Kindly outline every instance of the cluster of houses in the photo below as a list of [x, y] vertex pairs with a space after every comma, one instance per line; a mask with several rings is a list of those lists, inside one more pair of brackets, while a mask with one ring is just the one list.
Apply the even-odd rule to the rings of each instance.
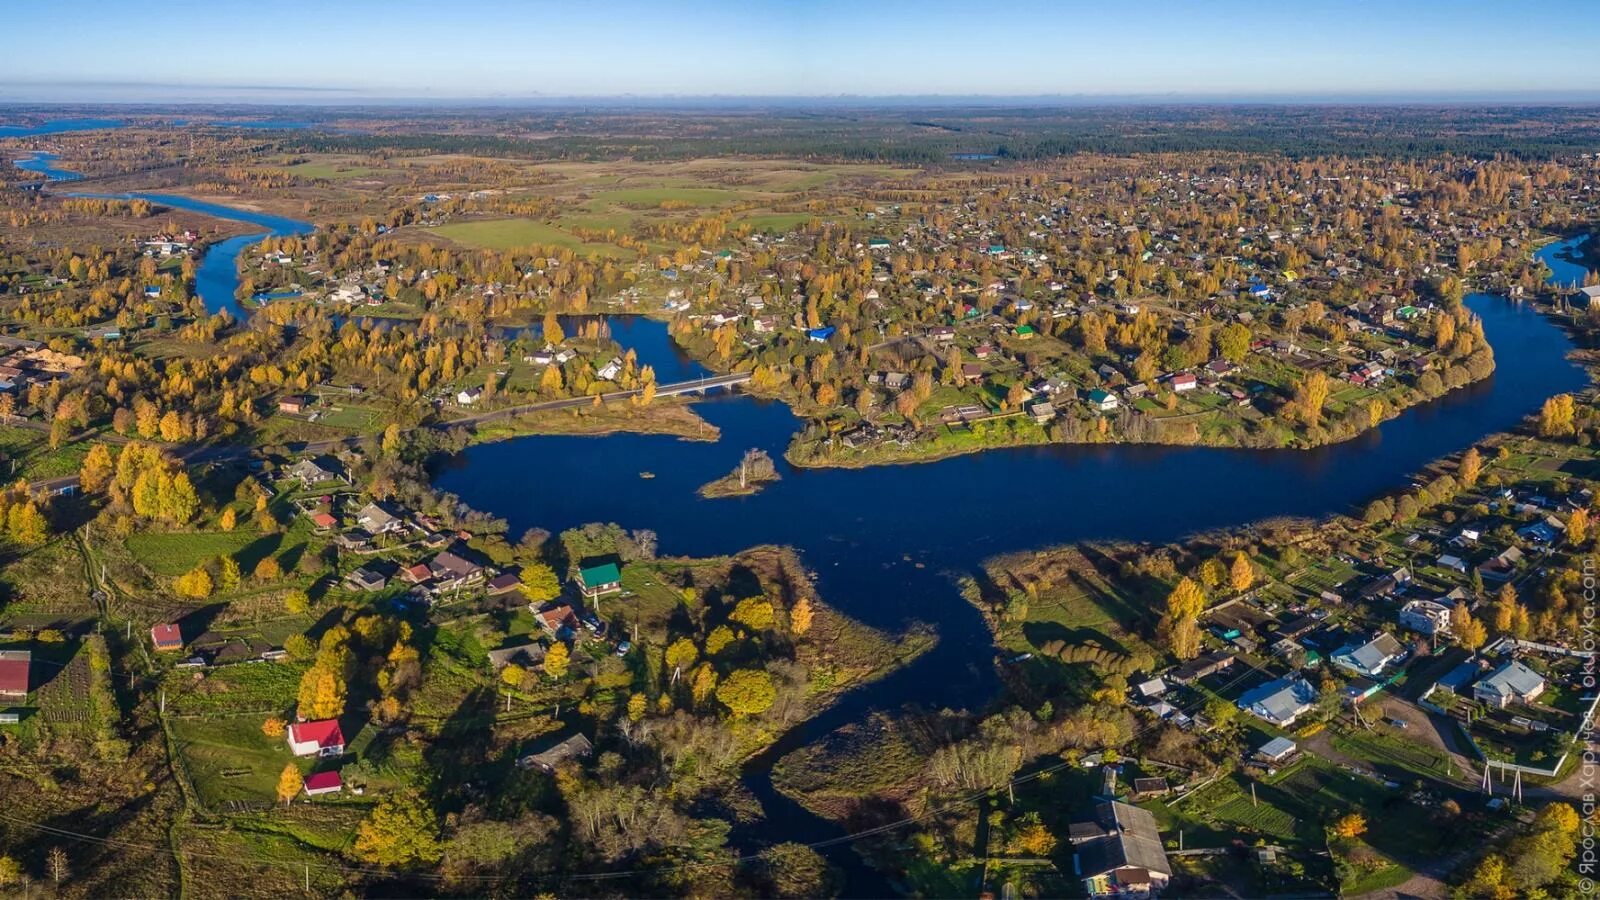
[[45, 347], [40, 342], [8, 336], [0, 336], [0, 391], [22, 394], [35, 383], [47, 384], [67, 377], [85, 364], [80, 357], [60, 353]]

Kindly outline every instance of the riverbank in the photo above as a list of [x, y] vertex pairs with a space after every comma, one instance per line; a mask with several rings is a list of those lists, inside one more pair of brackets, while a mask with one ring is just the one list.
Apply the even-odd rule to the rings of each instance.
[[675, 398], [653, 400], [647, 407], [625, 403], [607, 403], [534, 413], [478, 424], [471, 428], [474, 443], [486, 443], [533, 436], [576, 436], [599, 437], [622, 434], [671, 436], [698, 442], [715, 442], [721, 438], [721, 431], [697, 413], [691, 401]]
[[[1259, 441], [1229, 440], [1239, 430], [1202, 430], [1190, 415], [1166, 418], [1132, 413], [1143, 420], [1130, 422], [1128, 411], [1106, 417], [1068, 423], [1057, 421], [1046, 425], [1019, 413], [942, 426], [942, 431], [920, 433], [914, 438], [854, 447], [841, 446], [836, 438], [810, 439], [805, 432], [797, 433], [783, 455], [790, 464], [803, 468], [860, 468], [933, 462], [996, 449], [1048, 446], [1139, 446], [1194, 447], [1247, 450], [1317, 450], [1354, 440], [1415, 408], [1486, 380], [1494, 375], [1492, 353], [1485, 361], [1451, 368], [1448, 384], [1437, 374], [1434, 379], [1443, 390], [1433, 394], [1416, 387], [1406, 404], [1385, 403], [1364, 409], [1352, 406], [1326, 413], [1330, 421], [1338, 414], [1340, 429], [1258, 431]], [[1126, 437], [1129, 430], [1142, 434], [1141, 440]], [[1257, 414], [1254, 421], [1265, 422], [1270, 417]], [[1119, 427], [1107, 427], [1119, 415]]]

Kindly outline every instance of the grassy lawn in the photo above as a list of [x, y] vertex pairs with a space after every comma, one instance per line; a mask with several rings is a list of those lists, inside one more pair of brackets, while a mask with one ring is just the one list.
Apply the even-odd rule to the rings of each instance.
[[499, 250], [515, 249], [538, 245], [567, 248], [586, 255], [625, 258], [633, 256], [631, 251], [606, 243], [585, 243], [574, 235], [557, 226], [542, 222], [521, 218], [458, 222], [436, 227], [432, 232], [455, 242], [472, 247]]
[[47, 433], [9, 425], [0, 425], [0, 457], [7, 461], [0, 469], [8, 479], [17, 478], [32, 480], [51, 478], [76, 473], [88, 449], [87, 443], [79, 442], [52, 449], [49, 445], [49, 437]]
[[272, 801], [279, 773], [287, 762], [293, 759], [283, 739], [268, 739], [259, 728], [264, 718], [247, 714], [222, 718], [172, 719], [169, 724], [175, 747], [202, 803], [211, 810], [228, 801]]
[[241, 557], [241, 567], [247, 557], [251, 566], [262, 557], [277, 550], [283, 542], [284, 535], [279, 534], [264, 536], [252, 530], [241, 529], [233, 532], [146, 532], [130, 535], [127, 539], [128, 549], [140, 563], [155, 574], [174, 577], [186, 573], [199, 564], [225, 555]]
[[744, 199], [746, 195], [741, 192], [713, 188], [664, 186], [631, 188], [600, 192], [594, 195], [595, 202], [612, 203], [637, 207], [658, 207], [665, 203], [678, 203], [696, 207], [709, 207], [727, 205]]

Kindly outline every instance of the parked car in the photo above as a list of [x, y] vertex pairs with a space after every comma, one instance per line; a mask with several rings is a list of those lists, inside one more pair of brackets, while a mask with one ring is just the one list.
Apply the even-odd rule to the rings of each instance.
[[631, 642], [626, 640], [619, 642], [615, 650], [615, 655], [619, 657], [625, 657], [631, 650]]
[[1404, 730], [1409, 728], [1409, 724], [1407, 721], [1397, 718], [1389, 718], [1387, 720], [1388, 724], [1395, 728]]

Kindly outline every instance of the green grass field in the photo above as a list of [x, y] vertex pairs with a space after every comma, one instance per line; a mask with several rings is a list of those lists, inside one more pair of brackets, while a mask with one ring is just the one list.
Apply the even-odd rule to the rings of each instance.
[[504, 219], [458, 222], [431, 229], [432, 233], [470, 247], [498, 250], [518, 249], [536, 245], [542, 245], [566, 248], [586, 255], [629, 259], [634, 253], [616, 245], [601, 243], [585, 243], [569, 232], [557, 226], [529, 219]]
[[174, 577], [186, 573], [197, 565], [224, 555], [237, 555], [259, 542], [256, 554], [244, 553], [246, 557], [252, 556], [251, 565], [262, 556], [275, 551], [283, 541], [283, 535], [263, 536], [255, 531], [242, 529], [234, 532], [140, 532], [127, 537], [127, 547], [137, 560], [154, 574]]

